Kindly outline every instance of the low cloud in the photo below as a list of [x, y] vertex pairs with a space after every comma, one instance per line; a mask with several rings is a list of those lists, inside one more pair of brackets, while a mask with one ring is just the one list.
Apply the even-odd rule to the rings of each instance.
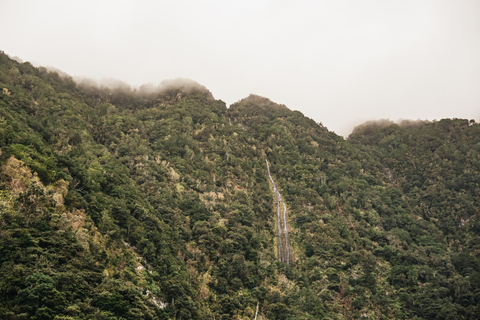
[[207, 94], [211, 97], [213, 97], [210, 91], [204, 86], [190, 79], [180, 78], [165, 80], [158, 85], [150, 83], [144, 84], [139, 87], [133, 87], [123, 81], [112, 78], [103, 78], [98, 81], [90, 78], [74, 77], [73, 79], [79, 86], [89, 88], [110, 89], [110, 90], [126, 92], [143, 96], [149, 96], [167, 93], [172, 91], [176, 91], [187, 94], [197, 92]]
[[417, 127], [431, 122], [427, 120], [410, 120], [400, 119], [395, 122], [389, 119], [381, 119], [379, 120], [371, 120], [364, 123], [355, 127], [350, 135], [368, 135], [378, 130], [388, 127], [392, 125], [397, 125], [402, 128], [408, 128]]

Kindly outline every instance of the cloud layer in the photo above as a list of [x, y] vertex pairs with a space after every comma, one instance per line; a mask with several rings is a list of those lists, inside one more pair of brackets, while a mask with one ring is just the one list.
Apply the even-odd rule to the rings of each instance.
[[57, 1], [20, 1], [3, 2], [0, 14], [0, 27], [5, 30], [0, 43], [0, 50], [37, 64], [54, 66], [72, 75], [101, 79], [105, 77], [115, 78], [135, 86], [179, 77], [193, 79], [206, 86], [218, 98], [232, 104], [251, 93], [256, 93], [300, 111], [340, 134], [348, 135], [354, 125], [370, 119], [438, 119], [444, 117], [480, 118], [480, 58], [480, 2], [475, 0], [453, 1], [382, 1], [378, 0], [304, 1], [187, 1], [89, 1], [73, 2]]

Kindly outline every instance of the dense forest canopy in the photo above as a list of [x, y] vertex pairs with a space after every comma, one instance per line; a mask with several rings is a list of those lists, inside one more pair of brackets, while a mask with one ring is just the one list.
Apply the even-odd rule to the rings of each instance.
[[[263, 97], [252, 95], [228, 107], [201, 85], [182, 82], [167, 82], [161, 89], [146, 87], [136, 90], [77, 84], [70, 77], [15, 61], [0, 52], [0, 319], [470, 319], [474, 320], [480, 312], [480, 125], [471, 120], [447, 119], [432, 122], [368, 123], [359, 127], [345, 140], [320, 124]], [[290, 265], [278, 261], [276, 211], [277, 202], [265, 161], [269, 160], [271, 174], [287, 208], [292, 261]]]

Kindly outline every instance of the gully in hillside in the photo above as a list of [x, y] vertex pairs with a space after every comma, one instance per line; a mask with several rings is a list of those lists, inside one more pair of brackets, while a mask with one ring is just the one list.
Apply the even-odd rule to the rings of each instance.
[[[279, 261], [290, 265], [292, 261], [291, 247], [289, 239], [288, 219], [287, 208], [282, 196], [278, 190], [276, 185], [271, 175], [269, 163], [266, 158], [266, 162], [268, 174], [273, 187], [273, 190], [277, 204], [277, 212], [276, 216], [277, 226], [277, 237], [278, 257]], [[281, 211], [283, 207], [283, 216]]]

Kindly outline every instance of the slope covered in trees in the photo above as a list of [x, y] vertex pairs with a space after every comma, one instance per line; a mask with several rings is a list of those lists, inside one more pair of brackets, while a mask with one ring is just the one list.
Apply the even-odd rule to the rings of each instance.
[[[258, 305], [258, 319], [474, 319], [480, 311], [480, 270], [479, 241], [480, 125], [462, 119], [399, 126], [394, 124], [365, 126], [356, 130], [347, 141], [299, 113], [253, 94], [228, 108], [201, 85], [174, 83], [159, 90], [116, 90], [76, 84], [69, 78], [0, 56], [0, 318], [7, 319], [254, 319]], [[264, 160], [269, 159], [271, 173], [287, 207], [292, 262], [289, 266], [278, 261], [277, 239], [277, 203]]]

